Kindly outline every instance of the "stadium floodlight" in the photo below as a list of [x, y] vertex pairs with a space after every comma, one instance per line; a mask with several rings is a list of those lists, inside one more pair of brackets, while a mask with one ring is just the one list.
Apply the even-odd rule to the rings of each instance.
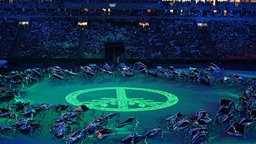
[[88, 24], [88, 22], [84, 22], [86, 21], [82, 22], [78, 22], [78, 26], [87, 26]]
[[90, 10], [88, 8], [84, 8], [84, 11], [87, 12]]
[[149, 22], [139, 22], [139, 25], [143, 27], [144, 29], [144, 27], [148, 27], [149, 26]]
[[21, 21], [20, 20], [19, 25], [29, 25], [29, 22], [27, 21]]
[[88, 24], [88, 22], [86, 21], [79, 21], [78, 24], [79, 29], [83, 31], [84, 29], [85, 31], [85, 29]]
[[207, 27], [208, 26], [207, 23], [197, 23], [198, 27]]

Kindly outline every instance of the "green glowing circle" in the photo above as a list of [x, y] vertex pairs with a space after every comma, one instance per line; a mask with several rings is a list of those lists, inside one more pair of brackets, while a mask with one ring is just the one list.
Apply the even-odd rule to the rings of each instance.
[[[78, 106], [82, 105], [83, 104], [87, 106], [91, 109], [106, 111], [127, 112], [145, 111], [156, 110], [166, 108], [176, 104], [178, 101], [178, 97], [175, 95], [164, 91], [153, 89], [142, 88], [124, 87], [104, 87], [102, 88], [93, 88], [76, 91], [69, 94], [65, 98], [67, 102], [73, 105]], [[81, 102], [77, 100], [77, 97], [82, 94], [95, 91], [102, 91], [105, 90], [116, 90], [116, 98], [102, 98], [99, 100], [93, 100], [89, 101]], [[168, 99], [164, 102], [159, 102], [151, 100], [146, 100], [143, 98], [127, 98], [126, 95], [126, 90], [141, 91], [159, 94], [167, 98]], [[117, 105], [117, 108], [107, 107], [110, 105]], [[135, 107], [129, 107], [129, 105], [132, 106], [136, 105], [137, 103], [138, 107], [134, 108]]]

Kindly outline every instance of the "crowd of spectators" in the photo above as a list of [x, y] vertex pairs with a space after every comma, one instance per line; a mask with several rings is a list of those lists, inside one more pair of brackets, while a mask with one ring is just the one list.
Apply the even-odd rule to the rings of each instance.
[[68, 0], [66, 1], [77, 2], [82, 2], [80, 1], [91, 3], [159, 3], [162, 1], [160, 0]]
[[[52, 4], [67, 2], [81, 3], [85, 2], [83, 3], [153, 3], [169, 5], [172, 1], [156, 0], [39, 0], [41, 1], [35, 0], [11, 0], [13, 1], [7, 0], [1, 0], [0, 3], [13, 4], [36, 4], [38, 3], [43, 4], [47, 3]], [[182, 5], [190, 5], [196, 2], [197, 1], [176, 1], [175, 4]], [[217, 1], [216, 3], [221, 5], [222, 6], [229, 6], [235, 3], [230, 3], [227, 1]], [[204, 5], [208, 5], [208, 6], [212, 5], [212, 2], [208, 1], [198, 1], [197, 4]], [[246, 5], [252, 5], [255, 3], [251, 3], [241, 2], [241, 4]]]
[[84, 43], [85, 43], [83, 49], [85, 58], [103, 58], [104, 56], [104, 47], [105, 42], [124, 42], [126, 45], [126, 57], [129, 58], [141, 58], [142, 56], [145, 52], [141, 53], [142, 49], [145, 49], [145, 45], [146, 41], [141, 33], [140, 27], [139, 27], [138, 23], [132, 23], [127, 22], [119, 24], [113, 24], [113, 22], [101, 21], [92, 21], [89, 26], [85, 29], [83, 37], [85, 37], [83, 44]]
[[[166, 16], [171, 17], [175, 16], [196, 17], [200, 16], [207, 17], [232, 17], [236, 16], [243, 17], [248, 17], [252, 18], [256, 16], [255, 13], [256, 3], [247, 3], [243, 2], [239, 3], [217, 2], [215, 6], [210, 2], [197, 1], [199, 2], [195, 3], [195, 1], [180, 1], [172, 2], [168, 1], [166, 2], [159, 0], [64, 0], [66, 1], [58, 0], [51, 1], [47, 0], [43, 0], [39, 1], [35, 0], [14, 0], [11, 4], [0, 7], [0, 16], [3, 15], [5, 16], [10, 15], [28, 15], [36, 17], [50, 17], [73, 16], [137, 16], [143, 17], [152, 16], [162, 17]], [[95, 5], [98, 3], [107, 3], [111, 4], [116, 3], [114, 8], [108, 7], [107, 5], [102, 8], [102, 5], [95, 9]], [[8, 0], [0, 0], [0, 3], [8, 3]], [[123, 5], [118, 8], [118, 3], [123, 3]], [[87, 7], [88, 3], [93, 3], [92, 5]], [[148, 4], [151, 6], [144, 6], [143, 3]], [[140, 6], [134, 4], [142, 4]], [[126, 3], [132, 3], [130, 5]]]
[[[50, 3], [67, 2], [78, 2], [95, 3], [115, 3], [113, 2], [120, 3], [160, 3], [163, 1], [161, 0], [40, 0], [40, 3]], [[37, 3], [37, 0], [13, 0], [13, 3], [16, 4], [24, 4]], [[9, 0], [1, 0], [0, 3], [2, 2], [3, 3], [9, 3]]]
[[18, 32], [18, 24], [15, 22], [9, 21], [9, 22], [4, 20], [0, 20], [0, 58], [7, 58], [9, 54], [11, 49], [14, 47], [16, 38], [17, 38]]
[[199, 26], [196, 19], [181, 19], [151, 19], [148, 26], [139, 25], [139, 21], [92, 20], [88, 21], [88, 25], [82, 28], [77, 25], [77, 21], [73, 20], [62, 20], [35, 19], [31, 20], [28, 26], [23, 27], [19, 26], [14, 22], [2, 22], [0, 36], [1, 58], [6, 58], [13, 48], [12, 55], [18, 58], [75, 58], [79, 57], [86, 58], [104, 58], [104, 52], [105, 42], [124, 42], [125, 46], [127, 59], [217, 59], [223, 59], [236, 58], [249, 59], [256, 58], [256, 21], [228, 20], [212, 20], [205, 22], [204, 26]]
[[233, 21], [212, 21], [208, 23], [208, 31], [210, 31], [211, 37], [211, 41], [213, 41], [214, 47], [217, 51], [218, 55], [218, 57], [223, 58], [256, 58], [256, 29], [256, 25], [255, 21], [251, 22]]
[[150, 58], [162, 59], [191, 58], [205, 58], [209, 57], [209, 52], [206, 48], [206, 46], [204, 42], [205, 39], [203, 38], [201, 33], [202, 33], [199, 29], [195, 20], [163, 20], [159, 23], [157, 22], [150, 25], [151, 26], [149, 32], [149, 42], [150, 46], [151, 54]]
[[15, 52], [14, 53], [15, 57], [22, 58], [72, 58], [77, 57], [77, 51], [79, 39], [79, 35], [77, 26], [72, 23], [72, 21], [64, 20], [53, 21], [45, 20], [37, 20], [39, 19], [31, 21], [29, 25], [24, 27], [25, 28], [19, 31], [25, 35], [19, 39], [20, 43], [20, 46], [16, 48]]
[[256, 58], [256, 33], [255, 22], [245, 21], [211, 21], [207, 22], [207, 26], [201, 27], [197, 25], [196, 21], [192, 20], [162, 20], [160, 25], [151, 25], [149, 32], [149, 39], [151, 54], [151, 58], [161, 59], [162, 58], [173, 59], [177, 58], [196, 59], [217, 58], [221, 59], [230, 58]]
[[38, 10], [30, 9], [24, 9], [24, 10], [16, 8], [9, 10], [0, 9], [0, 16], [4, 16], [4, 17], [8, 16], [27, 15], [30, 17], [50, 18], [67, 17], [67, 16], [74, 17], [96, 17], [94, 16], [103, 17], [114, 17], [121, 18], [125, 16], [128, 17], [183, 17], [228, 17], [232, 18], [236, 17], [249, 18], [253, 18], [256, 16], [255, 12], [249, 11], [243, 11], [243, 13], [240, 9], [236, 10], [229, 10], [227, 7], [227, 10], [211, 10], [214, 8], [209, 8], [209, 10], [207, 10], [201, 11], [197, 9], [191, 10], [192, 8], [191, 9], [187, 8], [182, 9], [177, 6], [177, 10], [131, 10], [131, 11], [127, 9], [98, 9], [94, 10], [90, 9], [54, 9], [54, 8], [46, 10], [44, 9], [36, 9]]

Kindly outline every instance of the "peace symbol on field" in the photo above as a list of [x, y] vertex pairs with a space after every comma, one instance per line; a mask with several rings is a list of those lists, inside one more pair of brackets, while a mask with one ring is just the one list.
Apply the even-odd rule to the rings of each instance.
[[[161, 109], [172, 106], [178, 102], [178, 97], [172, 94], [167, 92], [154, 89], [141, 88], [125, 87], [105, 87], [101, 88], [95, 88], [85, 89], [77, 91], [71, 93], [66, 96], [66, 101], [71, 104], [74, 105], [78, 106], [83, 104], [87, 106], [92, 109], [106, 111], [127, 112], [143, 111], [147, 111]], [[85, 93], [92, 92], [102, 91], [105, 90], [116, 90], [116, 98], [104, 98], [87, 101], [81, 102], [77, 100], [77, 97], [82, 94], [87, 94]], [[168, 99], [164, 102], [151, 100], [149, 100], [142, 98], [128, 98], [126, 95], [126, 90], [130, 90], [144, 92], [148, 92], [157, 94], [165, 97]], [[109, 107], [111, 105], [117, 106], [117, 108]], [[136, 105], [138, 107], [133, 107]]]

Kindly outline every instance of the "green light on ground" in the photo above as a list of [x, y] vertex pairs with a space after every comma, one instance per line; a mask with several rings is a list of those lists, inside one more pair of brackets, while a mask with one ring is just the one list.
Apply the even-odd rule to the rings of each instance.
[[118, 105], [118, 109], [121, 110], [123, 110], [128, 109], [128, 105], [127, 100], [126, 93], [125, 89], [119, 88], [117, 88], [116, 91]]
[[[125, 87], [105, 87], [101, 88], [97, 88], [87, 89], [76, 91], [71, 93], [66, 96], [66, 101], [71, 104], [74, 105], [78, 106], [84, 104], [88, 106], [89, 108], [98, 110], [107, 111], [127, 112], [146, 111], [156, 110], [166, 108], [171, 106], [177, 103], [178, 102], [178, 98], [177, 96], [167, 92], [154, 89], [139, 88]], [[105, 90], [116, 90], [116, 98], [105, 98], [97, 99], [89, 101], [81, 102], [77, 100], [77, 97], [82, 94], [90, 92], [104, 91]], [[127, 98], [126, 94], [126, 90], [130, 90], [137, 91], [154, 93], [165, 97], [168, 99], [164, 102], [161, 102], [152, 100], [148, 100], [143, 98]], [[116, 104], [117, 108], [112, 108], [107, 106]], [[130, 106], [137, 104], [138, 106], [134, 108], [135, 107], [131, 108], [129, 106]]]
[[217, 92], [215, 93], [222, 96], [226, 96], [236, 99], [238, 99], [240, 96], [237, 94], [225, 91], [219, 91], [221, 92]]

